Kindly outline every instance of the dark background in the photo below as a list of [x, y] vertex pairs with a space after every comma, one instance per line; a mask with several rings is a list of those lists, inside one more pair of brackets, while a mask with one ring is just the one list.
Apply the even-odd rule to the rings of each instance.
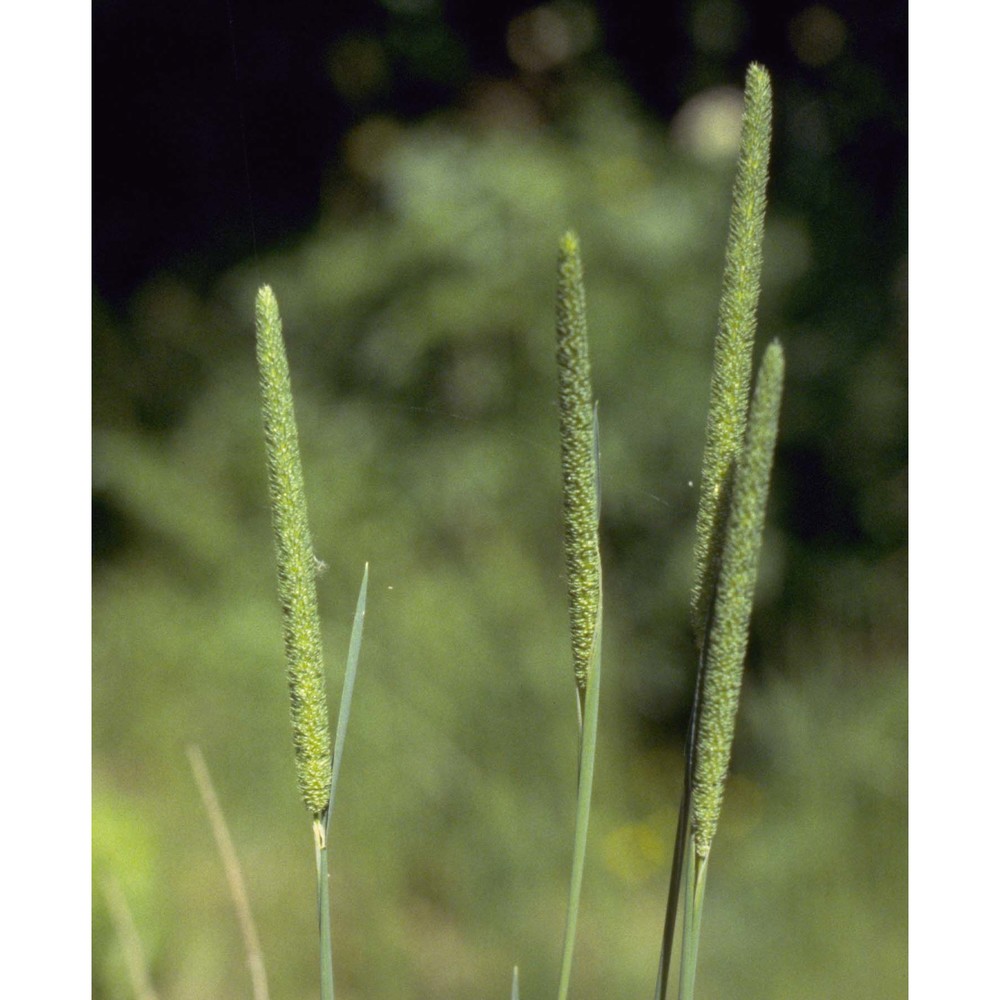
[[[617, 878], [647, 902], [629, 910], [655, 926], [666, 865], [643, 837], [670, 837], [671, 773], [691, 702], [684, 592], [689, 585], [692, 506], [682, 484], [696, 474], [732, 158], [702, 155], [684, 140], [685, 112], [704, 94], [739, 86], [752, 59], [771, 72], [776, 100], [761, 341], [779, 335], [790, 359], [765, 557], [749, 661], [748, 713], [726, 818], [758, 832], [720, 863], [716, 930], [706, 928], [705, 973], [748, 994], [744, 951], [765, 948], [774, 971], [756, 981], [762, 997], [780, 995], [782, 967], [799, 984], [795, 996], [905, 995], [906, 253], [906, 5], [741, 3], [725, 0], [670, 4], [96, 2], [93, 8], [95, 870], [124, 884], [164, 996], [238, 993], [239, 943], [201, 925], [230, 921], [223, 890], [209, 898], [192, 883], [216, 877], [185, 770], [183, 745], [199, 741], [217, 767], [248, 854], [263, 861], [285, 829], [270, 831], [268, 816], [295, 808], [248, 793], [247, 773], [261, 766], [235, 706], [275, 727], [259, 786], [284, 783], [288, 755], [279, 671], [267, 694], [234, 672], [233, 655], [266, 663], [275, 626], [249, 342], [253, 285], [273, 281], [285, 316], [317, 536], [333, 553], [327, 601], [337, 630], [368, 557], [413, 601], [389, 611], [371, 640], [373, 661], [396, 652], [430, 678], [461, 647], [519, 660], [510, 682], [523, 697], [550, 641], [532, 632], [524, 603], [552, 609], [559, 630], [559, 569], [533, 569], [528, 553], [558, 562], [557, 508], [545, 506], [553, 441], [545, 314], [556, 231], [513, 238], [520, 284], [508, 287], [471, 236], [482, 208], [502, 235], [539, 210], [519, 201], [543, 173], [566, 195], [590, 276], [591, 323], [605, 454], [602, 538], [610, 617], [624, 651], [618, 688], [609, 689], [609, 804], [603, 828], [608, 887], [595, 892], [596, 911], [619, 915]], [[529, 920], [494, 903], [495, 885], [511, 875], [564, 892], [557, 871], [534, 870], [519, 852], [482, 863], [481, 881], [428, 867], [439, 824], [465, 831], [449, 860], [482, 857], [483, 816], [506, 811], [504, 791], [485, 793], [481, 813], [457, 776], [444, 792], [445, 754], [426, 779], [438, 792], [383, 806], [342, 835], [367, 846], [422, 823], [412, 848], [357, 864], [399, 870], [384, 886], [361, 874], [343, 892], [349, 899], [377, 886], [387, 901], [347, 915], [377, 944], [389, 983], [405, 978], [407, 995], [463, 995], [470, 986], [419, 958], [430, 950], [478, 980], [496, 957], [546, 961], [560, 934], [558, 908]], [[518, 705], [471, 687], [425, 713], [468, 757], [493, 767], [519, 723]], [[309, 925], [308, 870], [262, 879], [255, 889], [278, 980], [311, 990], [311, 954], [281, 940], [302, 910]], [[357, 748], [385, 804], [401, 783], [418, 785], [379, 740], [380, 712], [393, 713], [373, 692]], [[672, 190], [704, 218], [691, 236], [690, 267], [641, 228]], [[115, 995], [123, 973], [117, 942], [100, 903], [95, 927], [95, 995]], [[795, 959], [759, 930], [757, 936], [732, 931], [777, 904], [797, 940]], [[339, 960], [359, 992], [375, 992], [374, 942]], [[881, 941], [880, 989], [854, 982], [875, 961], [863, 941]], [[545, 11], [569, 34], [568, 48], [546, 50]], [[437, 928], [432, 941], [414, 942], [392, 914]], [[495, 734], [476, 732], [466, 713], [489, 703]], [[633, 982], [595, 969], [580, 974], [609, 991]], [[283, 839], [279, 851], [308, 858], [308, 843]], [[838, 884], [838, 866], [855, 858], [854, 875]], [[733, 902], [742, 878], [754, 903]], [[315, 260], [329, 261], [328, 279], [316, 277]]]
[[[250, 171], [259, 249], [281, 244], [317, 223], [324, 179], [336, 164], [343, 134], [367, 114], [388, 113], [412, 120], [464, 102], [480, 81], [518, 75], [506, 47], [506, 25], [533, 5], [419, 2], [329, 4], [224, 2], [190, 6], [165, 2], [138, 4], [101, 0], [94, 4], [94, 283], [99, 296], [120, 309], [149, 275], [166, 267], [204, 281], [247, 256], [249, 220], [244, 170]], [[826, 6], [849, 30], [849, 39], [829, 64], [806, 65], [789, 42], [790, 23], [810, 5], [722, 3], [590, 4], [600, 25], [601, 45], [586, 60], [627, 83], [649, 114], [668, 121], [699, 88], [740, 79], [748, 61], [761, 61], [782, 84], [775, 134], [772, 200], [796, 206], [830, 240], [813, 293], [863, 287], [873, 304], [881, 300], [906, 241], [906, 4], [835, 3]], [[329, 71], [331, 49], [346, 38], [375, 42], [383, 52], [384, 78], [355, 101], [339, 90]], [[557, 75], [531, 84], [544, 95], [561, 83]], [[698, 19], [705, 21], [701, 48], [696, 44]], [[796, 155], [811, 146], [811, 161]]]

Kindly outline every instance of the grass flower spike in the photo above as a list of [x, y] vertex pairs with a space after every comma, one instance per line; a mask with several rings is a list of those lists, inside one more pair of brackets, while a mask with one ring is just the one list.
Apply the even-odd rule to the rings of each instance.
[[260, 374], [270, 497], [277, 553], [279, 598], [281, 602], [298, 785], [305, 803], [311, 813], [316, 864], [320, 957], [320, 993], [322, 1000], [334, 1000], [329, 893], [329, 831], [359, 659], [368, 588], [368, 565], [364, 571], [357, 602], [343, 682], [333, 753], [331, 748], [315, 581], [318, 564], [312, 549], [288, 367], [277, 303], [269, 286], [261, 287], [256, 301], [257, 357]]
[[306, 807], [316, 818], [326, 810], [329, 801], [332, 773], [329, 726], [315, 581], [317, 563], [312, 548], [288, 367], [277, 303], [270, 286], [261, 287], [256, 300], [256, 341], [261, 390], [270, 497], [277, 554], [278, 575], [298, 783]]
[[746, 429], [757, 306], [759, 300], [772, 112], [771, 87], [767, 71], [759, 64], [751, 64], [747, 74], [741, 137], [725, 261], [718, 330], [715, 345], [711, 390], [697, 522], [696, 551], [696, 575], [692, 595], [692, 620], [698, 647], [703, 644], [711, 599], [718, 568], [736, 458], [743, 445]]
[[598, 534], [599, 501], [597, 464], [598, 458], [596, 420], [590, 376], [582, 267], [578, 238], [570, 231], [559, 241], [556, 330], [565, 548], [570, 611], [570, 632], [577, 692], [578, 736], [577, 805], [567, 915], [557, 1000], [567, 1000], [580, 904], [594, 773], [601, 671], [602, 594]]
[[[656, 1000], [667, 1000], [675, 931], [683, 912], [677, 999], [692, 1000], [709, 854], [718, 824], [731, 755], [784, 378], [784, 356], [776, 341], [766, 349], [750, 401], [753, 347], [760, 285], [771, 119], [770, 80], [762, 66], [749, 66], [713, 365], [695, 549], [696, 571], [691, 600], [698, 668], [656, 992]], [[257, 294], [256, 323], [269, 484], [276, 548], [298, 783], [313, 820], [320, 944], [320, 996], [334, 1000], [329, 895], [329, 829], [357, 669], [368, 588], [366, 565], [355, 612], [333, 752], [331, 748], [315, 582], [317, 562], [312, 549], [287, 361], [277, 304], [269, 286]], [[567, 232], [559, 242], [556, 315], [556, 340], [563, 519], [571, 646], [578, 712], [576, 810], [565, 927], [556, 1000], [568, 1000], [582, 890], [595, 767], [602, 666], [603, 597], [599, 541], [599, 460], [596, 410], [592, 391], [580, 243], [575, 233]], [[512, 1000], [520, 995], [517, 967], [510, 985]]]
[[578, 238], [571, 231], [563, 236], [559, 246], [557, 301], [557, 349], [564, 530], [570, 609], [570, 623], [575, 679], [582, 703], [586, 692], [599, 604], [600, 580], [595, 422], [588, 352], [582, 265]]
[[753, 63], [748, 69], [736, 176], [726, 251], [719, 321], [715, 341], [709, 409], [696, 530], [695, 575], [690, 606], [699, 666], [688, 738], [684, 787], [678, 820], [656, 998], [666, 998], [677, 916], [683, 908], [678, 999], [692, 1000], [709, 852], [717, 826], [731, 754], [783, 382], [784, 362], [781, 346], [774, 342], [765, 352], [751, 406], [749, 399], [761, 271], [772, 111], [770, 81], [765, 68]]
[[705, 651], [704, 672], [695, 738], [692, 802], [692, 828], [697, 857], [707, 859], [721, 809], [724, 785], [729, 764], [749, 629], [749, 625], [783, 385], [784, 361], [781, 345], [774, 341], [767, 349], [759, 371], [750, 412], [746, 444], [739, 457], [733, 481], [732, 496], [720, 566], [711, 627]]

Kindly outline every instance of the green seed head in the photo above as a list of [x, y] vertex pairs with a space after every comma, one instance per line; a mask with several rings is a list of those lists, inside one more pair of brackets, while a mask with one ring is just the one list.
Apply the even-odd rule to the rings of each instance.
[[704, 653], [694, 750], [692, 817], [696, 854], [706, 858], [717, 827], [734, 734], [769, 483], [773, 459], [784, 372], [782, 347], [774, 341], [766, 350], [757, 379], [744, 448], [738, 456], [732, 487], [732, 500], [725, 531], [716, 592]]
[[560, 240], [558, 266], [557, 313], [557, 352], [563, 494], [564, 535], [570, 608], [571, 639], [576, 683], [581, 696], [586, 689], [599, 603], [600, 575], [598, 540], [598, 505], [594, 411], [588, 351], [582, 266], [578, 238], [570, 231]]
[[261, 287], [256, 303], [257, 358], [259, 367], [272, 520], [276, 542], [278, 577], [298, 783], [305, 804], [313, 815], [321, 814], [328, 804], [331, 780], [330, 738], [315, 580], [317, 567], [308, 526], [307, 508], [288, 369], [277, 302], [269, 286]]
[[721, 555], [722, 537], [729, 506], [736, 458], [745, 437], [761, 269], [772, 110], [770, 80], [764, 67], [752, 63], [747, 75], [741, 137], [725, 261], [718, 331], [715, 342], [710, 401], [697, 523], [695, 584], [692, 593], [692, 621], [699, 649], [703, 643], [711, 598]]

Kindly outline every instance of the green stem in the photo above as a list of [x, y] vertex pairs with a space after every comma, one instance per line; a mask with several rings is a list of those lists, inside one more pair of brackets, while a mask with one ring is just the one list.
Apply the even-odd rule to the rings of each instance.
[[671, 876], [661, 949], [660, 963], [654, 1000], [665, 1000], [667, 992], [670, 967], [680, 896], [680, 888], [686, 861], [686, 852], [690, 837], [690, 794], [685, 790], [679, 811], [671, 870]]
[[599, 587], [596, 623], [588, 673], [588, 688], [584, 706], [581, 750], [578, 762], [578, 786], [576, 820], [568, 906], [558, 993], [558, 1000], [567, 1000], [581, 894], [595, 765], [601, 666], [602, 597]]
[[678, 1000], [693, 1000], [695, 978], [707, 868], [707, 858], [700, 857], [693, 849], [693, 843], [688, 844], [688, 862], [685, 875], [685, 908], [681, 950], [680, 980]]
[[699, 656], [699, 662], [692, 709], [685, 746], [685, 769], [681, 803], [679, 809], [665, 923], [659, 970], [655, 995], [656, 1000], [665, 1000], [676, 929], [677, 915], [679, 910], [681, 885], [688, 869], [688, 857], [693, 835], [692, 800], [696, 762], [696, 740], [700, 708], [703, 696], [702, 684], [704, 677], [704, 651]]
[[334, 1000], [334, 990], [332, 956], [332, 944], [330, 916], [328, 853], [326, 840], [325, 821], [317, 815], [313, 822], [317, 875], [317, 894], [320, 954], [321, 996], [322, 1000]]

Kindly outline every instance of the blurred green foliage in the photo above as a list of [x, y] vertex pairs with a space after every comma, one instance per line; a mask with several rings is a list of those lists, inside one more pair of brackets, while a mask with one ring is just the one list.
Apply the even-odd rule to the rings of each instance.
[[[554, 988], [570, 855], [576, 745], [573, 685], [560, 541], [554, 318], [556, 239], [569, 224], [580, 232], [586, 275], [595, 393], [600, 402], [605, 608], [604, 701], [575, 987], [580, 996], [642, 996], [654, 982], [694, 661], [687, 621], [696, 498], [735, 138], [697, 143], [698, 120], [673, 133], [643, 119], [626, 95], [607, 85], [576, 89], [554, 127], [488, 130], [455, 116], [407, 126], [371, 118], [354, 137], [355, 168], [369, 181], [373, 207], [344, 221], [334, 211], [306, 241], [234, 271], [206, 295], [164, 274], [139, 294], [126, 324], [95, 306], [94, 876], [118, 878], [133, 908], [161, 996], [174, 1000], [248, 995], [237, 927], [183, 748], [202, 746], [241, 853], [275, 996], [317, 997], [311, 834], [295, 788], [250, 322], [257, 284], [273, 284], [284, 318], [316, 554], [329, 565], [318, 586], [335, 699], [364, 561], [372, 563], [368, 620], [331, 844], [335, 965], [341, 997], [455, 997], [505, 992], [517, 961], [523, 996], [545, 996]], [[794, 293], [811, 266], [810, 232], [801, 219], [774, 210], [768, 220], [759, 340], [783, 339], [789, 377], [754, 621], [750, 673], [707, 901], [700, 975], [703, 995], [754, 998], [905, 995], [905, 520], [899, 454], [905, 434], [905, 374], [896, 363], [891, 331], [863, 352], [816, 316], [792, 323]], [[800, 455], [839, 456], [837, 482], [867, 526], [857, 544], [836, 544], [798, 530], [801, 505], [790, 470]], [[128, 996], [120, 949], [96, 895], [94, 996]], [[828, 404], [846, 418], [830, 427]]]

